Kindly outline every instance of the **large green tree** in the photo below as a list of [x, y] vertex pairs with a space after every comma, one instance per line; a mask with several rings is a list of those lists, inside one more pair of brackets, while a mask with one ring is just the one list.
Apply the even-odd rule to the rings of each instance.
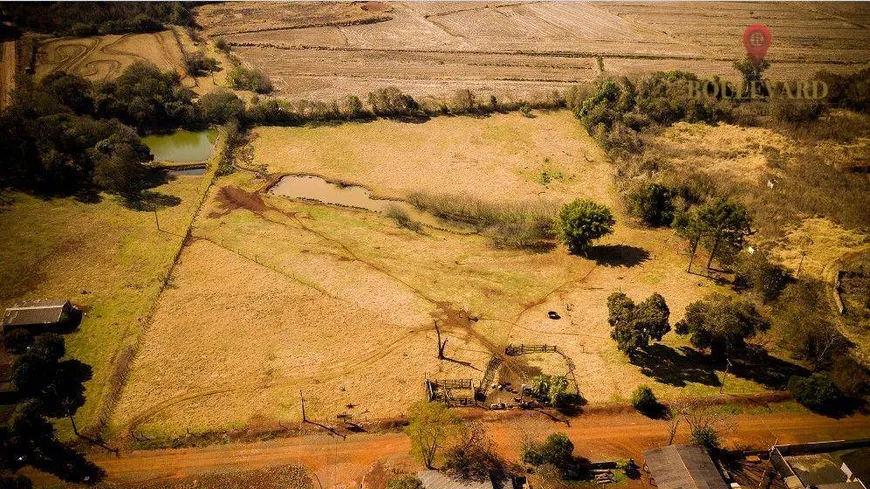
[[676, 324], [676, 332], [681, 335], [690, 335], [690, 340], [693, 345], [699, 348], [709, 349], [713, 358], [717, 361], [723, 361], [729, 356], [742, 353], [746, 340], [769, 329], [770, 325], [751, 302], [722, 295], [714, 294], [707, 298], [692, 303], [687, 307], [684, 319]]
[[607, 297], [608, 313], [608, 321], [611, 327], [611, 338], [615, 340], [619, 349], [627, 354], [631, 359], [640, 350], [648, 346], [650, 340], [660, 341], [671, 329], [669, 322], [669, 309], [663, 297], [659, 294], [655, 293], [639, 304], [635, 304], [627, 295], [621, 292], [616, 292]]
[[568, 247], [571, 253], [578, 254], [587, 253], [592, 241], [612, 233], [615, 220], [609, 208], [604, 205], [588, 199], [577, 199], [563, 206], [557, 219], [557, 229], [561, 239]]
[[444, 403], [436, 402], [419, 401], [412, 406], [409, 413], [409, 423], [405, 431], [411, 440], [411, 453], [429, 469], [432, 469], [439, 451], [462, 434], [465, 430], [460, 420]]

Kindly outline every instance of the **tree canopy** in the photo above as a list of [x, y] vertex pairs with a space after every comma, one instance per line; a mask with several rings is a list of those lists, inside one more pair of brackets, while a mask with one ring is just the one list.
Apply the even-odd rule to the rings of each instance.
[[687, 307], [684, 319], [676, 324], [676, 332], [681, 335], [690, 335], [690, 340], [693, 345], [699, 348], [709, 349], [714, 359], [722, 361], [728, 356], [741, 353], [745, 347], [746, 340], [769, 329], [770, 325], [751, 302], [722, 295], [715, 294], [707, 298], [692, 303]]
[[663, 297], [659, 294], [655, 293], [639, 304], [635, 304], [627, 295], [621, 292], [615, 292], [608, 297], [607, 304], [609, 313], [608, 320], [611, 327], [611, 338], [615, 340], [619, 349], [624, 352], [631, 358], [640, 350], [648, 346], [650, 340], [660, 341], [671, 329], [669, 322], [669, 309]]
[[460, 420], [445, 404], [438, 402], [419, 401], [410, 408], [408, 425], [405, 431], [411, 440], [411, 453], [429, 469], [433, 468], [438, 452], [463, 433], [463, 426]]
[[563, 206], [557, 220], [557, 226], [560, 238], [573, 254], [581, 254], [587, 252], [592, 241], [612, 233], [615, 220], [609, 208], [604, 205], [588, 199], [578, 199]]

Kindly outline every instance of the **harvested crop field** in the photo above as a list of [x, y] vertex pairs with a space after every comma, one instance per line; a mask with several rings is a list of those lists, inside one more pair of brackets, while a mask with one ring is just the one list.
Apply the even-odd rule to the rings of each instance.
[[389, 8], [373, 9], [371, 3], [268, 5], [265, 14], [245, 3], [198, 6], [197, 18], [209, 37], [224, 37], [245, 62], [264, 70], [272, 79], [281, 97], [332, 100], [351, 93], [360, 94], [391, 84], [416, 97], [448, 96], [461, 87], [510, 99], [529, 98], [546, 91], [593, 79], [602, 72], [616, 75], [678, 69], [709, 76], [736, 77], [730, 63], [745, 56], [741, 35], [748, 24], [763, 23], [770, 27], [774, 40], [766, 58], [773, 63], [769, 74], [774, 77], [807, 76], [821, 69], [856, 70], [866, 66], [870, 54], [865, 35], [870, 9], [858, 4], [710, 3], [698, 10], [697, 5], [673, 2], [657, 4], [615, 3], [542, 3], [478, 2], [389, 4]]
[[183, 68], [180, 42], [172, 29], [154, 33], [140, 34], [109, 35], [79, 38], [59, 38], [47, 40], [40, 45], [37, 53], [36, 72], [37, 79], [52, 73], [62, 71], [80, 75], [94, 81], [112, 79], [119, 75], [132, 63], [142, 60], [150, 62], [162, 69], [177, 71], [184, 79], [186, 75]]
[[[412, 191], [470, 192], [495, 202], [548, 198], [560, 203], [584, 194], [613, 205], [611, 173], [591, 141], [565, 111], [528, 118], [510, 114], [484, 118], [440, 118], [414, 125], [388, 121], [313, 128], [259, 128], [254, 143], [254, 165], [264, 165], [273, 176], [268, 180], [245, 170], [219, 180], [193, 227], [192, 236], [160, 300], [112, 422], [114, 431], [159, 438], [235, 427], [301, 421], [300, 389], [304, 393], [307, 418], [326, 423], [348, 417], [352, 420], [381, 419], [403, 414], [411, 403], [424, 397], [423, 378], [480, 380], [491, 357], [505, 362], [496, 378], [523, 379], [540, 372], [563, 374], [573, 365], [572, 380], [591, 403], [623, 402], [637, 385], [648, 382], [661, 397], [715, 394], [722, 372], [712, 372], [702, 358], [672, 334], [637, 365], [629, 364], [609, 337], [604, 298], [615, 289], [641, 300], [656, 290], [666, 297], [675, 322], [688, 303], [717, 288], [710, 282], [685, 272], [684, 244], [669, 231], [634, 229], [619, 212], [617, 231], [585, 258], [570, 256], [563, 248], [533, 251], [494, 248], [489, 237], [428, 225], [418, 232], [402, 228], [387, 216], [369, 211], [294, 200], [265, 192], [276, 174], [302, 171], [369, 186], [376, 193], [402, 198]], [[548, 159], [573, 177], [548, 188], [513, 158], [518, 153], [532, 161]], [[568, 357], [552, 354], [506, 357], [504, 346], [519, 343], [555, 344]], [[769, 387], [744, 370], [727, 382], [730, 393], [758, 393]], [[429, 145], [431, 136], [453, 141], [468, 159], [456, 159]], [[445, 360], [437, 359], [435, 320], [448, 341]], [[344, 143], [353, 140], [369, 158], [364, 166]], [[314, 155], [304, 146], [324, 143], [324, 155]], [[547, 319], [547, 311], [559, 312], [560, 320]], [[398, 140], [378, 141], [386, 133]]]

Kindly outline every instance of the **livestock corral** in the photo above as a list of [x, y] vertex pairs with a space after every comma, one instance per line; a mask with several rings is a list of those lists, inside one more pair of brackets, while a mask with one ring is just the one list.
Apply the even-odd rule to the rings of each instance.
[[865, 41], [866, 10], [856, 5], [829, 3], [804, 4], [710, 3], [699, 9], [696, 4], [670, 2], [663, 4], [621, 3], [434, 2], [404, 3], [359, 2], [339, 4], [316, 4], [297, 6], [291, 11], [278, 4], [214, 4], [197, 7], [197, 18], [209, 38], [223, 37], [246, 63], [266, 71], [281, 97], [329, 100], [393, 85], [416, 97], [449, 95], [459, 88], [494, 94], [506, 99], [523, 99], [605, 74], [618, 75], [677, 69], [695, 72], [702, 76], [732, 76], [731, 63], [745, 55], [739, 40], [745, 26], [763, 19], [770, 28], [774, 39], [767, 58], [774, 64], [770, 74], [778, 78], [807, 76], [819, 70], [853, 70], [866, 66], [869, 50]]

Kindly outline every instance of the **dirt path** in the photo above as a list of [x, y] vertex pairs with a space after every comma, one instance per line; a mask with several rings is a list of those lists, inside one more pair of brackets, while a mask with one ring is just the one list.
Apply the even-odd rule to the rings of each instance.
[[[246, 470], [291, 463], [301, 464], [314, 471], [325, 488], [342, 484], [349, 487], [358, 482], [375, 460], [386, 460], [396, 463], [410, 463], [408, 438], [400, 433], [350, 435], [344, 440], [326, 435], [312, 435], [257, 443], [220, 445], [200, 448], [126, 452], [119, 458], [103, 453], [93, 453], [91, 458], [108, 472], [109, 480], [119, 483], [136, 483], [183, 478], [208, 472]], [[554, 431], [567, 432], [577, 447], [577, 454], [596, 460], [630, 457], [641, 459], [644, 450], [667, 443], [667, 423], [642, 417], [636, 414], [595, 414], [574, 418], [570, 426], [553, 422], [538, 414], [524, 413], [517, 417], [487, 420], [486, 426], [504, 456], [515, 459], [519, 445], [525, 437], [542, 437]], [[729, 437], [731, 445], [765, 447], [775, 441], [779, 443], [866, 437], [870, 431], [870, 416], [858, 415], [838, 420], [806, 413], [773, 413], [735, 416], [736, 427]], [[684, 425], [677, 441], [685, 441], [687, 434]]]

